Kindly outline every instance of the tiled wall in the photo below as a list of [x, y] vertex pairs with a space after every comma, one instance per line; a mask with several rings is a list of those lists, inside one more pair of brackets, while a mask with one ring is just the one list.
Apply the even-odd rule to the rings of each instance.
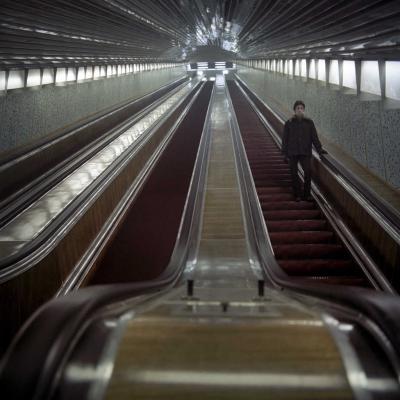
[[238, 75], [262, 98], [267, 101], [272, 99], [276, 105], [286, 116], [290, 116], [292, 106], [295, 100], [300, 99], [304, 100], [307, 114], [314, 120], [321, 135], [338, 145], [362, 164], [396, 188], [400, 189], [400, 107], [389, 108], [386, 102], [382, 101], [380, 97], [372, 95], [365, 95], [357, 96], [354, 91], [343, 89], [339, 90], [338, 87], [327, 87], [323, 83], [312, 80], [306, 82], [300, 78], [291, 78], [287, 76], [269, 71], [253, 69], [238, 65]]
[[139, 72], [132, 74], [78, 83], [70, 83], [63, 86], [48, 85], [41, 88], [17, 90], [8, 92], [7, 95], [0, 96], [0, 153], [30, 142], [35, 139], [48, 135], [69, 125], [85, 119], [94, 114], [128, 100], [132, 100], [151, 92], [164, 85], [177, 79], [187, 73], [183, 65], [175, 68]]

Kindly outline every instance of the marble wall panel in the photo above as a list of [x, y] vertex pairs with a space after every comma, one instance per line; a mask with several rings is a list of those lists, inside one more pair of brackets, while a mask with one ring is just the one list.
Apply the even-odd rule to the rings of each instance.
[[366, 153], [367, 161], [367, 167], [381, 178], [386, 179], [382, 136], [380, 101], [363, 101], [362, 104], [363, 128], [365, 136]]
[[[306, 82], [296, 79], [291, 79], [281, 75], [264, 72], [266, 76], [266, 83], [264, 88], [258, 86], [257, 93], [266, 100], [270, 96], [287, 111], [291, 109], [294, 100], [300, 98], [305, 101], [307, 114], [315, 121], [318, 130], [330, 140], [336, 143], [363, 165], [395, 187], [400, 189], [400, 109], [385, 110], [382, 101], [360, 99], [357, 95], [331, 88], [313, 80]], [[249, 70], [245, 73], [249, 76], [253, 73]]]
[[38, 88], [26, 90], [11, 91], [0, 97], [0, 153], [13, 148], [30, 142], [35, 139], [52, 134], [61, 128], [65, 128], [98, 112], [117, 105], [130, 99], [135, 99], [185, 75], [185, 70], [181, 66], [173, 69], [158, 70], [105, 79], [101, 79], [77, 84], [73, 83], [62, 86], [47, 85], [40, 89]]
[[396, 188], [400, 189], [400, 114], [399, 110], [385, 110], [381, 112], [382, 132], [382, 136], [384, 159], [387, 181], [393, 185]]

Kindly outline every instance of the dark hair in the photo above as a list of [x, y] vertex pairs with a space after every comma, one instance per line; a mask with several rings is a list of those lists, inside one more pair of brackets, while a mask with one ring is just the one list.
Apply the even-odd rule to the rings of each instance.
[[303, 101], [302, 100], [299, 100], [295, 101], [293, 108], [294, 111], [298, 105], [302, 105], [305, 109], [305, 105]]

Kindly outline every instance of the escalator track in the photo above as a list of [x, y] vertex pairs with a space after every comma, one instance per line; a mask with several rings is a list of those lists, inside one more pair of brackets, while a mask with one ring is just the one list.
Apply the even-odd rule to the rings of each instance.
[[[112, 399], [133, 398], [186, 398], [189, 392], [193, 398], [278, 398], [397, 399], [399, 393], [397, 360], [400, 348], [398, 334], [398, 302], [396, 297], [377, 291], [345, 287], [334, 287], [336, 293], [345, 295], [345, 305], [358, 306], [353, 309], [329, 302], [326, 297], [308, 297], [307, 290], [314, 286], [327, 292], [328, 286], [297, 283], [305, 291], [277, 290], [265, 280], [266, 288], [260, 292], [258, 269], [262, 262], [249, 251], [246, 263], [234, 257], [221, 263], [215, 262], [221, 249], [203, 262], [199, 246], [189, 246], [191, 242], [199, 244], [205, 231], [195, 222], [200, 216], [199, 210], [207, 210], [199, 199], [206, 187], [205, 171], [220, 169], [207, 155], [213, 154], [213, 145], [222, 150], [219, 155], [224, 158], [229, 149], [227, 144], [221, 142], [222, 122], [227, 126], [232, 113], [224, 112], [224, 100], [214, 92], [204, 128], [178, 239], [190, 249], [180, 263], [174, 262], [180, 272], [173, 284], [166, 284], [165, 274], [151, 282], [95, 286], [77, 291], [49, 302], [18, 335], [0, 365], [0, 383], [6, 396], [21, 400], [31, 398], [55, 399], [78, 398], [84, 399], [103, 398]], [[170, 175], [155, 171], [148, 177], [148, 194], [152, 192], [151, 175], [155, 175], [153, 190], [168, 176], [175, 181], [176, 170], [161, 157], [156, 165], [163, 171], [168, 167], [172, 169]], [[196, 123], [186, 125], [175, 143], [189, 153], [188, 142], [195, 142], [193, 133], [200, 121], [196, 118]], [[212, 224], [216, 229], [229, 224], [224, 211], [218, 224]], [[159, 215], [170, 214], [162, 201]], [[181, 285], [183, 277], [192, 278], [192, 285]], [[176, 148], [170, 140], [172, 154], [176, 163]], [[125, 259], [125, 269], [133, 266], [134, 261]], [[208, 166], [201, 166], [199, 160], [208, 160]], [[202, 102], [198, 102], [196, 109], [202, 112]], [[169, 159], [167, 146], [162, 155]], [[240, 137], [235, 123], [235, 137]]]
[[228, 81], [228, 86], [240, 129], [245, 149], [274, 253], [280, 267], [290, 276], [326, 283], [359, 286], [368, 286], [368, 282], [361, 269], [356, 263], [350, 253], [335, 233], [329, 222], [315, 201], [304, 201], [296, 202], [292, 192], [289, 165], [285, 163], [284, 158], [279, 148], [237, 86], [234, 81]]
[[162, 273], [169, 262], [175, 243], [194, 166], [212, 89], [213, 83], [208, 81], [202, 89], [196, 102], [191, 108], [168, 144], [144, 185], [139, 196], [136, 200], [106, 247], [99, 261], [93, 268], [90, 275], [86, 281], [86, 285], [103, 284], [144, 281], [154, 279]]
[[[0, 353], [6, 348], [12, 336], [25, 320], [42, 304], [54, 296], [61, 296], [78, 287], [102, 283], [146, 281], [160, 275], [167, 266], [174, 247], [184, 206], [208, 103], [212, 84], [191, 88], [186, 95], [162, 124], [143, 129], [150, 129], [149, 135], [145, 135], [133, 152], [127, 152], [126, 157], [104, 175], [102, 179], [95, 182], [95, 188], [87, 187], [87, 197], [77, 199], [72, 212], [67, 208], [62, 214], [66, 221], [62, 232], [70, 221], [77, 218], [75, 226], [62, 239], [70, 243], [70, 247], [57, 243], [42, 258], [40, 253], [54, 235], [35, 238], [38, 243], [34, 249], [37, 253], [22, 254], [27, 269], [18, 270], [11, 264], [7, 270], [14, 275], [0, 284], [1, 312]], [[132, 189], [139, 192], [132, 201], [133, 207], [126, 212], [118, 228], [109, 227]], [[120, 240], [126, 246], [124, 250], [117, 246], [116, 256], [112, 256], [110, 265], [105, 266], [108, 254], [116, 240]], [[181, 157], [179, 161], [175, 161], [177, 140], [185, 143], [186, 152]], [[97, 243], [104, 239], [104, 263], [98, 263], [99, 257]], [[197, 115], [195, 127], [188, 121], [188, 111]], [[107, 229], [111, 230], [113, 240], [103, 234]], [[156, 200], [162, 193], [164, 197], [161, 203]], [[87, 212], [85, 201], [92, 207]], [[88, 278], [83, 285], [81, 275]], [[158, 246], [162, 251], [154, 251]], [[78, 217], [73, 213], [78, 210]], [[137, 254], [144, 254], [141, 259]], [[86, 214], [80, 218], [84, 210]], [[164, 214], [157, 213], [164, 210]]]

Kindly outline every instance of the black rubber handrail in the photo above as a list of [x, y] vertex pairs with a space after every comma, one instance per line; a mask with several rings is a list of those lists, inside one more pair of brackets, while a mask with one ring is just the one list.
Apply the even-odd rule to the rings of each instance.
[[[367, 200], [371, 205], [375, 209], [396, 229], [400, 236], [400, 212], [385, 200], [375, 193], [366, 183], [361, 180], [353, 173], [346, 168], [343, 164], [330, 154], [320, 156], [322, 162], [326, 164], [338, 175], [343, 179]], [[266, 108], [269, 112], [274, 114], [276, 118], [283, 126], [284, 120], [283, 116], [271, 109], [257, 94], [250, 90], [247, 84], [236, 74], [237, 81], [255, 102], [259, 106]]]
[[[197, 236], [199, 231], [195, 222], [200, 218], [196, 214], [202, 210], [197, 206], [199, 191], [203, 190], [206, 179], [204, 164], [207, 160], [208, 144], [210, 139], [207, 127], [211, 114], [211, 96], [188, 195], [176, 244], [170, 261], [167, 267], [160, 277], [152, 281], [132, 284], [120, 284], [96, 286], [83, 289], [53, 300], [36, 311], [25, 324], [13, 341], [0, 363], [0, 385], [2, 395], [18, 400], [27, 399], [44, 399], [49, 397], [53, 388], [52, 384], [65, 360], [75, 343], [76, 337], [82, 326], [95, 317], [107, 306], [107, 313], [110, 313], [109, 305], [141, 295], [154, 295], [158, 292], [173, 288], [179, 281], [180, 276], [186, 265], [186, 260], [190, 253], [191, 243], [197, 243]], [[118, 307], [118, 315], [126, 311]], [[18, 384], [21, 379], [24, 385]]]

